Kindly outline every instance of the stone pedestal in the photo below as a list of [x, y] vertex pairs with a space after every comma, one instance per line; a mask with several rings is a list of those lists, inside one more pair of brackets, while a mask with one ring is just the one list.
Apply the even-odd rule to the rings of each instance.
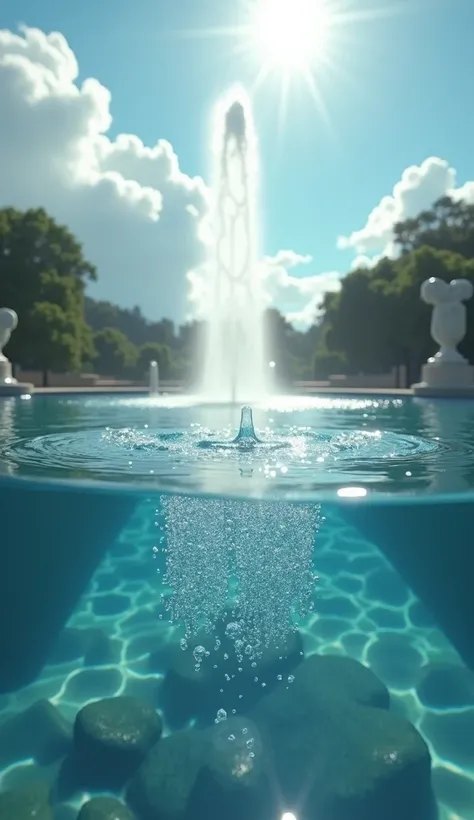
[[11, 364], [4, 356], [0, 355], [0, 397], [23, 395], [32, 393], [34, 389], [32, 384], [28, 383], [20, 383], [12, 377], [12, 368]]
[[431, 359], [422, 367], [422, 381], [411, 386], [415, 395], [436, 396], [474, 396], [474, 368], [466, 360], [451, 362], [438, 361]]

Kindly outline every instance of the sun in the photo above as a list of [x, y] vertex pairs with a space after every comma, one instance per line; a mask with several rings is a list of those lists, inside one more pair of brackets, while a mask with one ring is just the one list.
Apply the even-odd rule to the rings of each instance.
[[271, 71], [277, 70], [290, 71], [306, 71], [317, 60], [322, 57], [328, 43], [331, 24], [331, 15], [326, 0], [260, 0], [254, 8], [253, 30], [254, 48], [263, 64]]

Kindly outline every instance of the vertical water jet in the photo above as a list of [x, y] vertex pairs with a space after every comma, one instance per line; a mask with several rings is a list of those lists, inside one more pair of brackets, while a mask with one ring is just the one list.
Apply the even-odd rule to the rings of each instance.
[[216, 159], [213, 212], [214, 245], [210, 276], [211, 280], [207, 345], [204, 366], [203, 392], [207, 400], [236, 403], [261, 398], [266, 394], [264, 359], [264, 304], [261, 276], [258, 263], [256, 194], [257, 164], [256, 144], [251, 112], [248, 101], [243, 94], [235, 94], [228, 103], [219, 108], [217, 120], [219, 143]]

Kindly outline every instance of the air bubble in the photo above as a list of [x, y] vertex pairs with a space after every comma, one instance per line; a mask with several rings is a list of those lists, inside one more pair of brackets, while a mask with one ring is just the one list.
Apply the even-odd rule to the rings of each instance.
[[227, 712], [223, 709], [219, 709], [216, 716], [215, 723], [219, 723], [226, 720], [227, 718]]
[[194, 657], [197, 663], [200, 664], [205, 656], [206, 652], [205, 648], [200, 645], [196, 647], [195, 648], [193, 652]]

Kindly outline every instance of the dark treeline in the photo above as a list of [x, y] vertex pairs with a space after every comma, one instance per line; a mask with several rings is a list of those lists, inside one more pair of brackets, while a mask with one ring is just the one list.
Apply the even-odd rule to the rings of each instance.
[[[202, 356], [203, 325], [198, 322], [176, 325], [168, 318], [150, 322], [137, 306], [127, 310], [107, 301], [97, 301], [85, 295], [88, 283], [98, 278], [96, 268], [84, 258], [82, 247], [66, 227], [58, 224], [42, 208], [22, 212], [9, 208], [0, 210], [0, 305], [12, 307], [21, 319], [8, 347], [9, 358], [24, 369], [95, 372], [108, 377], [145, 379], [150, 359], [159, 361], [161, 378], [192, 382]], [[305, 332], [298, 331], [275, 309], [267, 310], [268, 359], [276, 362], [280, 381], [323, 379], [334, 373], [382, 373], [398, 365], [406, 365], [409, 382], [417, 378], [421, 365], [435, 349], [429, 333], [430, 308], [419, 299], [421, 281], [433, 275], [446, 280], [463, 277], [474, 281], [474, 206], [444, 196], [429, 210], [395, 226], [395, 240], [400, 252], [397, 259], [382, 258], [374, 267], [355, 270], [343, 277], [340, 292], [325, 295], [318, 320]], [[468, 333], [460, 349], [474, 361], [474, 300], [468, 303]]]
[[[418, 379], [422, 363], [435, 352], [436, 347], [429, 334], [431, 308], [420, 300], [420, 287], [425, 278], [436, 277], [448, 281], [454, 278], [466, 278], [474, 282], [474, 205], [444, 196], [435, 203], [431, 209], [395, 226], [394, 237], [400, 253], [395, 261], [384, 257], [373, 268], [354, 270], [343, 279], [340, 293], [326, 293], [322, 307], [321, 344], [315, 355], [314, 370], [316, 377], [332, 372], [336, 363], [339, 372], [355, 372], [374, 373], [383, 372], [400, 365], [406, 366], [408, 384]], [[474, 299], [467, 303], [468, 319], [468, 332], [459, 350], [474, 362]]]

